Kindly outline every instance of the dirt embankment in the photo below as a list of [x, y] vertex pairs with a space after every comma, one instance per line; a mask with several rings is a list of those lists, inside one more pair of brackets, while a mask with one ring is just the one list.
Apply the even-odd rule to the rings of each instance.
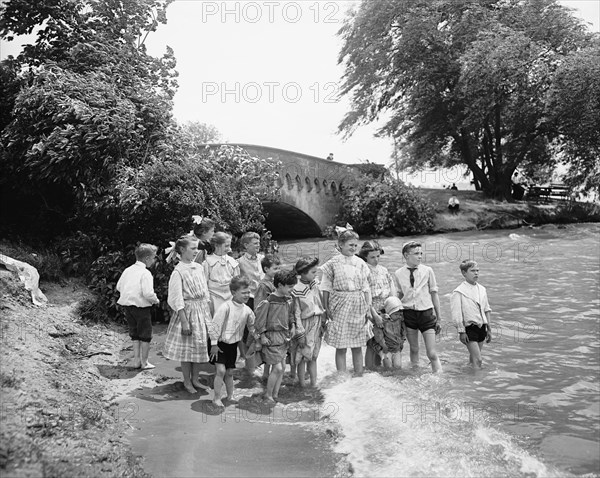
[[2, 346], [0, 366], [1, 396], [0, 435], [0, 475], [9, 477], [52, 476], [134, 477], [147, 476], [131, 452], [123, 436], [128, 426], [117, 402], [109, 398], [115, 394], [110, 381], [98, 373], [97, 363], [116, 363], [127, 338], [119, 326], [86, 325], [79, 323], [74, 310], [75, 304], [89, 293], [80, 282], [70, 282], [62, 287], [56, 284], [41, 285], [51, 304], [44, 309], [31, 306], [31, 299], [17, 279], [8, 271], [0, 271], [0, 339]]
[[[539, 203], [524, 201], [518, 201], [511, 203], [484, 198], [482, 191], [453, 191], [441, 189], [421, 189], [422, 194], [433, 204], [436, 213], [433, 232], [455, 232], [471, 230], [494, 229], [508, 229], [531, 225], [538, 225], [550, 223], [600, 222], [600, 204], [559, 202]], [[448, 209], [448, 200], [454, 193], [459, 200], [461, 205], [457, 214], [452, 214]]]

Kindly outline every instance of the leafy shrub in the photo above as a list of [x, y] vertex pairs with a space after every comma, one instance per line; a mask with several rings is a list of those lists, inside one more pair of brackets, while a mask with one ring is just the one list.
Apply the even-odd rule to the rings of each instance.
[[20, 261], [25, 262], [36, 268], [40, 276], [40, 280], [53, 282], [57, 282], [64, 279], [63, 266], [60, 255], [50, 248], [37, 248], [33, 253], [33, 248], [20, 243], [13, 243], [3, 242], [0, 246], [0, 253]]
[[361, 175], [353, 180], [353, 183], [344, 188], [342, 194], [342, 205], [339, 217], [343, 222], [349, 222], [358, 233], [366, 234], [381, 233], [385, 231], [390, 231], [402, 235], [418, 234], [431, 230], [433, 226], [434, 209], [428, 201], [422, 197], [418, 190], [401, 182], [388, 179], [375, 180], [370, 176]]

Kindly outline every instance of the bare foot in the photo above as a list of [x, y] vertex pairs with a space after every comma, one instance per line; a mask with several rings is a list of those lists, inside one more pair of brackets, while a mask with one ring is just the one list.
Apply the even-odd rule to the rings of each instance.
[[193, 386], [197, 389], [206, 390], [210, 390], [211, 388], [207, 385], [206, 385], [199, 381], [192, 381]]
[[224, 405], [220, 399], [216, 399], [218, 400], [213, 400], [213, 404], [218, 407], [223, 407], [224, 409]]
[[132, 359], [132, 360], [129, 365], [131, 368], [138, 369], [141, 367], [141, 360], [137, 359], [139, 360]]
[[149, 362], [145, 363], [147, 364], [141, 366], [142, 370], [147, 370], [154, 369], [155, 367], [155, 365], [154, 365]]
[[275, 405], [276, 403], [275, 399], [272, 397], [264, 397], [263, 401], [268, 405]]
[[193, 387], [191, 383], [190, 384], [186, 384], [184, 381], [184, 387], [189, 393], [193, 394], [197, 393], [197, 390]]

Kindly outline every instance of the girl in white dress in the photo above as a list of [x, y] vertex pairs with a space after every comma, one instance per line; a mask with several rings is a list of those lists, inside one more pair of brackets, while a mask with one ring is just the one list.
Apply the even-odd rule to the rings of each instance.
[[237, 261], [227, 254], [231, 251], [231, 235], [224, 232], [216, 232], [211, 241], [214, 251], [212, 254], [207, 255], [203, 265], [211, 300], [210, 308], [212, 315], [224, 303], [232, 298], [232, 294], [229, 287], [232, 278], [241, 274]]

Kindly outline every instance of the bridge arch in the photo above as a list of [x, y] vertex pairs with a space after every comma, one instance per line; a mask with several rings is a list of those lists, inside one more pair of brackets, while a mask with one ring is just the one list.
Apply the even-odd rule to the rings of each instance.
[[[245, 150], [252, 156], [271, 161], [276, 164], [278, 176], [277, 184], [280, 188], [280, 202], [264, 202], [263, 204], [267, 217], [267, 225], [276, 239], [300, 237], [318, 237], [326, 227], [334, 224], [341, 205], [339, 193], [345, 180], [358, 172], [355, 167], [313, 156], [266, 146], [237, 143], [230, 143], [229, 146], [239, 147]], [[217, 147], [223, 144], [209, 144], [208, 147]]]

